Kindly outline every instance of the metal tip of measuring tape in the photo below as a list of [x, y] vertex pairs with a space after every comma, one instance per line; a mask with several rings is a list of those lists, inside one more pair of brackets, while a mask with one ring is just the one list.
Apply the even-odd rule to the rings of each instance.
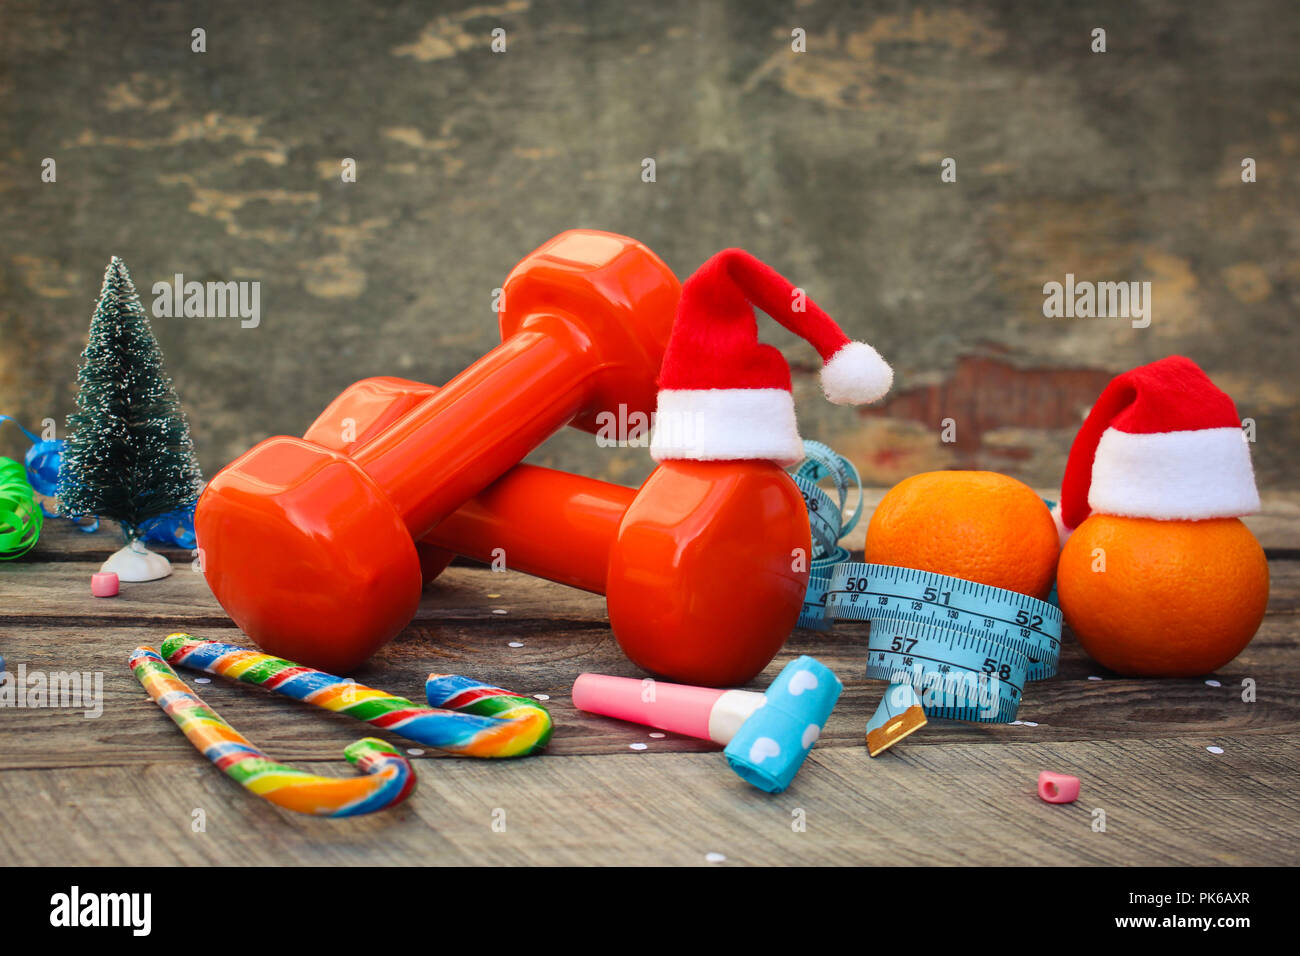
[[869, 756], [876, 757], [905, 738], [926, 725], [927, 721], [924, 711], [919, 705], [909, 709], [882, 727], [872, 729], [869, 725], [866, 737]]
[[866, 728], [866, 739], [869, 755], [875, 757], [927, 724], [927, 720], [920, 698], [913, 687], [907, 683], [891, 684]]

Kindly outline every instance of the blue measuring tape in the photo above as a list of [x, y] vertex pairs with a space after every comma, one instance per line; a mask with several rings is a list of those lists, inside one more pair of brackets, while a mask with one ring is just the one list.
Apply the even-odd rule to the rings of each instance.
[[[809, 515], [813, 554], [809, 565], [810, 579], [797, 626], [819, 630], [828, 630], [832, 624], [825, 614], [825, 598], [834, 568], [850, 558], [850, 553], [838, 544], [839, 540], [854, 529], [859, 522], [864, 498], [860, 476], [851, 462], [820, 442], [804, 440], [805, 459], [791, 476], [801, 492]], [[847, 522], [843, 518], [851, 483], [857, 486], [857, 502]], [[818, 483], [829, 477], [834, 482], [838, 501], [834, 500]]]
[[1008, 722], [1015, 718], [1027, 682], [1055, 675], [1059, 662], [1062, 616], [1058, 607], [1027, 595], [940, 574], [886, 565], [845, 562], [834, 569], [826, 601], [827, 617], [870, 621], [867, 677], [910, 684], [920, 696], [926, 715], [967, 721]]
[[[853, 562], [837, 541], [857, 524], [862, 510], [861, 482], [852, 464], [818, 442], [804, 442], [808, 457], [793, 475], [808, 505], [815, 559], [799, 625], [824, 630], [836, 619], [869, 621], [867, 676], [912, 688], [928, 716], [980, 722], [1009, 722], [1015, 718], [1027, 682], [1055, 675], [1059, 659], [1063, 615], [1055, 604], [1014, 592], [945, 575], [901, 567]], [[841, 518], [850, 479], [859, 485], [859, 503], [847, 524]], [[829, 476], [835, 481], [839, 505], [816, 483]], [[886, 707], [874, 720], [894, 719], [897, 715]]]

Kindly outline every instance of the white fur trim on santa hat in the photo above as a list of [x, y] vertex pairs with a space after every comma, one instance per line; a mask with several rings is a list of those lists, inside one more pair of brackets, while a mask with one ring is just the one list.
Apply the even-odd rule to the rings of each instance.
[[1106, 429], [1097, 446], [1093, 466], [1088, 501], [1093, 512], [1132, 517], [1145, 517], [1163, 520], [1198, 520], [1245, 515], [1261, 510], [1246, 438], [1239, 427], [1216, 428], [1142, 434]]
[[650, 451], [654, 460], [771, 460], [783, 466], [795, 464], [804, 458], [802, 441], [798, 432], [791, 392], [784, 389], [733, 389], [663, 390], [659, 392]]
[[893, 370], [872, 346], [863, 342], [851, 341], [839, 349], [824, 365], [820, 374], [821, 384], [828, 399], [835, 404], [863, 404], [875, 401], [888, 393], [893, 381]]
[[1056, 527], [1060, 546], [1063, 547], [1074, 529], [1070, 529], [1065, 526], [1061, 512], [1061, 505], [1058, 503], [1052, 507], [1050, 512]]

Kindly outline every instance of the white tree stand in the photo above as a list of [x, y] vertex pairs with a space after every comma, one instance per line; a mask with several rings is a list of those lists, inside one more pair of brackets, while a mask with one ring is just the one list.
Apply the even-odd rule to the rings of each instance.
[[133, 539], [111, 556], [100, 568], [100, 572], [115, 572], [121, 582], [142, 582], [160, 579], [169, 576], [172, 572], [171, 563], [166, 557], [151, 551], [138, 539]]

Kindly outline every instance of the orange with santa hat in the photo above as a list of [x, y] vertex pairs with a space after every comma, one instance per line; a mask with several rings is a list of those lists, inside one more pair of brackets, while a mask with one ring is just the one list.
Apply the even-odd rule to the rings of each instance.
[[1061, 501], [1054, 513], [1064, 544], [1058, 568], [1058, 595], [1067, 624], [1094, 660], [1122, 674], [1148, 676], [1194, 676], [1211, 672], [1236, 657], [1255, 634], [1266, 610], [1269, 582], [1264, 550], [1238, 517], [1260, 509], [1249, 451], [1235, 405], [1191, 359], [1174, 355], [1116, 376], [1103, 392], [1074, 440], [1062, 484]]

